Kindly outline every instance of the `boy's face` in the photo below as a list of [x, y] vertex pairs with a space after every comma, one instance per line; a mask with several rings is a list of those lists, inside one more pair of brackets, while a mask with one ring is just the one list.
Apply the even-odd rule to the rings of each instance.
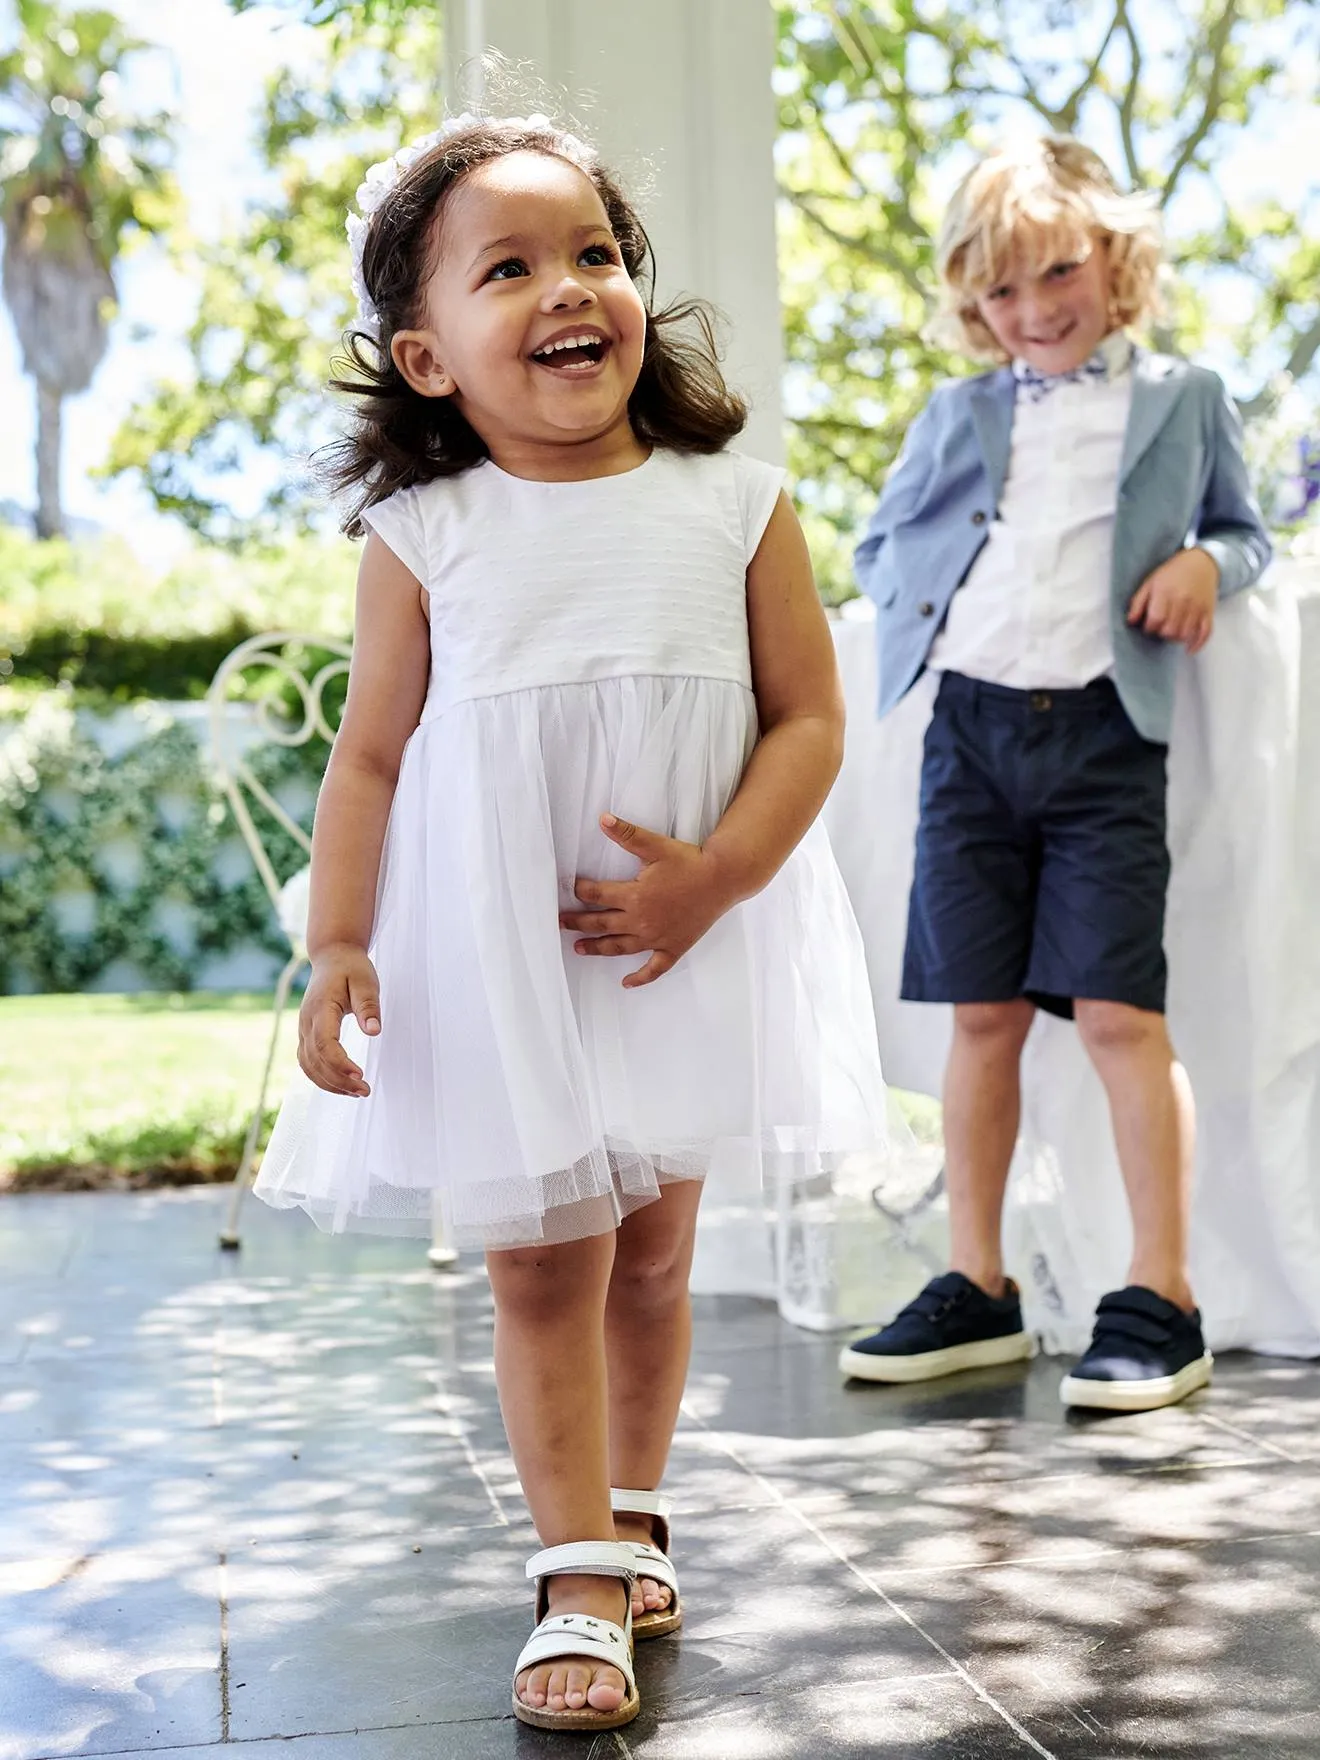
[[1111, 317], [1109, 254], [1107, 240], [1097, 236], [1087, 257], [1048, 261], [1042, 269], [1022, 251], [1014, 254], [1005, 279], [976, 298], [978, 312], [995, 339], [1010, 357], [1022, 360], [1044, 375], [1066, 373], [1083, 364], [1114, 326]]

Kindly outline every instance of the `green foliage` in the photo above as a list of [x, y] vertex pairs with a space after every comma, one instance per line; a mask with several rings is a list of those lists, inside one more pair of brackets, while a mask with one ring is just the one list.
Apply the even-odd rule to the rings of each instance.
[[[344, 10], [323, 34], [321, 73], [310, 85], [299, 85], [286, 70], [270, 82], [259, 124], [259, 148], [273, 175], [276, 194], [252, 206], [236, 235], [215, 244], [178, 243], [179, 266], [200, 289], [198, 312], [188, 337], [194, 362], [192, 377], [152, 385], [115, 436], [105, 470], [110, 474], [137, 473], [158, 505], [216, 543], [241, 543], [255, 532], [271, 535], [324, 524], [325, 507], [307, 473], [306, 458], [333, 436], [332, 414], [325, 388], [343, 331], [353, 314], [343, 220], [366, 165], [434, 124], [439, 60], [437, 12], [430, 6], [379, 5]], [[251, 469], [255, 457], [269, 462], [271, 482], [255, 516], [236, 516], [228, 499], [236, 472]]]
[[72, 225], [92, 239], [105, 266], [112, 264], [130, 232], [151, 235], [173, 221], [177, 194], [170, 172], [172, 118], [165, 111], [135, 116], [121, 108], [122, 74], [147, 45], [129, 35], [113, 11], [65, 8], [45, 0], [17, 0], [18, 42], [0, 61], [0, 103], [8, 120], [0, 122], [0, 180], [7, 223], [21, 211], [28, 224], [48, 228], [58, 245], [59, 228]]
[[[0, 998], [0, 1190], [160, 1185], [230, 1177], [237, 1166], [269, 1034], [271, 998], [264, 994], [194, 992], [187, 994], [41, 996]], [[271, 1090], [277, 1098], [293, 1069], [296, 1034], [292, 1019], [285, 1020]]]
[[1308, 0], [1150, 0], [1138, 10], [1127, 0], [1086, 7], [1036, 0], [995, 8], [980, 0], [790, 1], [779, 6], [780, 168], [791, 462], [817, 542], [815, 554], [828, 598], [851, 592], [847, 550], [911, 422], [937, 378], [969, 368], [928, 346], [922, 334], [933, 286], [933, 238], [946, 194], [973, 157], [1012, 130], [1074, 132], [1099, 148], [1129, 184], [1157, 192], [1165, 213], [1171, 269], [1168, 321], [1156, 341], [1195, 353], [1211, 338], [1211, 291], [1227, 292], [1245, 315], [1215, 339], [1257, 382], [1243, 403], [1252, 415], [1268, 407], [1279, 367], [1301, 379], [1320, 348], [1320, 234], [1315, 224], [1320, 188], [1303, 214], [1229, 208], [1213, 172], [1229, 140], [1287, 94], [1291, 67], [1315, 63], [1320, 14]]
[[[1297, 215], [1267, 203], [1232, 209], [1214, 175], [1228, 142], [1287, 103], [1296, 69], [1315, 65], [1320, 9], [1312, 0], [1114, 0], [1086, 7], [1063, 0], [882, 0], [784, 0], [778, 5], [781, 223], [791, 461], [827, 599], [851, 593], [850, 540], [934, 381], [967, 366], [931, 347], [922, 336], [932, 290], [932, 240], [949, 188], [974, 155], [1012, 129], [1075, 131], [1098, 147], [1128, 182], [1157, 192], [1165, 210], [1172, 268], [1168, 320], [1156, 341], [1243, 361], [1242, 405], [1253, 416], [1273, 405], [1280, 369], [1302, 381], [1320, 349], [1320, 218], [1311, 199]], [[203, 290], [191, 341], [197, 372], [187, 383], [153, 386], [115, 439], [110, 469], [139, 472], [159, 505], [227, 543], [247, 531], [324, 517], [296, 462], [328, 434], [325, 369], [350, 308], [342, 216], [362, 167], [436, 120], [437, 10], [416, 0], [282, 0], [290, 14], [324, 26], [322, 73], [306, 88], [283, 76], [268, 91], [259, 140], [280, 187], [222, 246], [184, 253]], [[276, 480], [254, 520], [237, 518], [226, 500], [233, 472], [251, 463], [255, 451], [274, 460]]]
[[203, 695], [220, 660], [246, 635], [269, 629], [304, 629], [336, 635], [350, 632], [356, 550], [345, 540], [292, 539], [280, 548], [237, 553], [195, 548], [163, 576], [152, 575], [119, 539], [36, 541], [12, 528], [0, 526], [0, 578], [5, 584], [0, 610], [0, 678], [55, 681], [120, 702], [143, 698], [186, 699]]
[[[216, 784], [205, 771], [194, 734], [159, 704], [134, 710], [145, 736], [114, 758], [86, 731], [65, 692], [45, 692], [0, 743], [0, 989], [83, 990], [120, 962], [129, 962], [147, 982], [164, 989], [188, 990], [201, 961], [253, 943], [279, 957], [288, 951], [265, 892], [247, 859]], [[266, 747], [249, 760], [260, 781], [307, 825], [327, 750], [315, 743], [303, 748]], [[276, 873], [288, 877], [307, 859], [295, 841], [273, 822], [266, 842]], [[83, 921], [74, 929], [61, 919], [60, 901], [71, 894], [83, 902]], [[183, 946], [161, 911], [173, 905], [190, 926]]]

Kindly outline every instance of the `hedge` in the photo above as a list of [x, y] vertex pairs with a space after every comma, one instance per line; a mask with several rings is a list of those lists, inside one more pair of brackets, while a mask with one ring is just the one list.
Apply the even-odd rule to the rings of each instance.
[[164, 574], [154, 573], [118, 538], [38, 541], [13, 528], [0, 526], [0, 680], [59, 682], [103, 700], [122, 702], [144, 699], [185, 700], [201, 697], [223, 655], [248, 635], [273, 628], [306, 629], [341, 636], [350, 630], [356, 549], [344, 540], [295, 540], [283, 549], [228, 552], [195, 546]]

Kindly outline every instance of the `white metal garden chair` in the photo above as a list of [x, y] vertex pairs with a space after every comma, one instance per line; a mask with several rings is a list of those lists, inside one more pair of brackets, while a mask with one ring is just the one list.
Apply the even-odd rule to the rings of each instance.
[[[251, 762], [252, 753], [265, 746], [301, 747], [317, 739], [331, 747], [339, 727], [324, 698], [328, 684], [348, 673], [351, 648], [347, 641], [311, 632], [275, 631], [249, 637], [223, 659], [208, 689], [210, 763], [289, 945], [290, 953], [277, 981], [267, 1053], [220, 1241], [222, 1248], [236, 1251], [241, 1245], [237, 1222], [249, 1186], [283, 1016], [294, 980], [307, 960], [306, 939], [309, 867], [306, 861], [282, 879], [275, 868], [265, 843], [275, 825], [289, 835], [306, 858], [311, 856], [311, 837], [259, 778]], [[245, 701], [246, 712], [234, 701], [244, 682], [264, 673], [292, 690], [301, 713], [288, 714], [288, 692]], [[448, 1243], [437, 1204], [429, 1260], [437, 1268], [453, 1264], [458, 1257]], [[309, 671], [309, 656], [332, 656]]]

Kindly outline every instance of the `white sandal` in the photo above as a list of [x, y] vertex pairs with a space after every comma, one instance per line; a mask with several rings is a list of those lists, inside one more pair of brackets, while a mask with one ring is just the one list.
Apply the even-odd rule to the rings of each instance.
[[666, 1494], [650, 1491], [611, 1489], [611, 1509], [616, 1514], [646, 1515], [653, 1518], [653, 1536], [656, 1543], [624, 1542], [634, 1556], [636, 1576], [655, 1581], [670, 1589], [671, 1601], [668, 1607], [645, 1611], [633, 1620], [633, 1637], [638, 1642], [672, 1633], [681, 1626], [683, 1618], [677, 1575], [668, 1553], [670, 1542], [669, 1518], [672, 1510], [672, 1501]]
[[[516, 1662], [512, 1707], [516, 1719], [538, 1728], [585, 1731], [619, 1728], [635, 1719], [641, 1707], [632, 1662], [631, 1586], [636, 1574], [632, 1548], [625, 1543], [589, 1541], [559, 1545], [539, 1551], [527, 1563], [525, 1575], [536, 1583], [535, 1618], [538, 1623]], [[558, 1711], [526, 1705], [517, 1694], [516, 1680], [524, 1670], [544, 1663], [569, 1659], [602, 1662], [619, 1669], [627, 1688], [625, 1699], [615, 1711], [597, 1711], [589, 1705]], [[583, 1614], [548, 1615], [547, 1578], [568, 1574], [622, 1578], [629, 1592], [625, 1625]]]

